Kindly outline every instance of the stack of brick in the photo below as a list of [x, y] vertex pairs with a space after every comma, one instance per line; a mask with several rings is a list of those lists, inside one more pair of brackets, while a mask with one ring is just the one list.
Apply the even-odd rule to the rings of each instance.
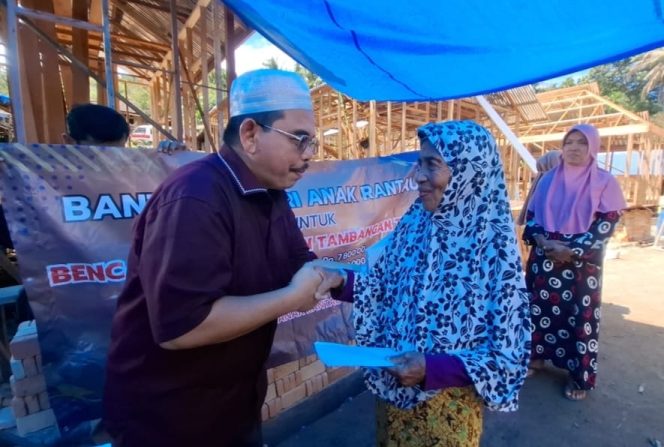
[[268, 370], [268, 386], [266, 398], [262, 410], [262, 417], [264, 421], [275, 417], [283, 411], [292, 407], [309, 397], [321, 391], [330, 384], [344, 377], [353, 372], [353, 368], [326, 368], [323, 363], [319, 361], [315, 354], [301, 359], [290, 362]]
[[34, 320], [20, 323], [16, 334], [10, 343], [10, 351], [12, 355], [10, 362], [12, 374], [10, 381], [13, 397], [11, 405], [16, 421], [17, 432], [22, 436], [50, 427], [58, 428], [55, 416], [50, 406], [45, 379], [42, 370], [41, 354], [37, 334], [37, 328]]

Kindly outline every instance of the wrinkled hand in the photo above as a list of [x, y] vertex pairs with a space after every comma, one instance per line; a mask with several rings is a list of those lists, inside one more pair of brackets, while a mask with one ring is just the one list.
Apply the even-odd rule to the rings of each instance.
[[316, 290], [315, 295], [316, 299], [321, 300], [330, 298], [330, 290], [343, 285], [346, 279], [346, 274], [343, 270], [337, 269], [331, 269], [320, 267], [314, 267], [322, 276], [323, 280]]
[[177, 151], [184, 151], [188, 149], [185, 144], [181, 142], [177, 141], [169, 140], [164, 140], [159, 143], [157, 149], [158, 152], [170, 155]]
[[410, 387], [420, 384], [424, 380], [426, 372], [426, 362], [424, 354], [414, 351], [395, 356], [390, 358], [391, 361], [395, 363], [395, 367], [387, 369], [389, 373], [396, 377], [403, 386]]
[[316, 291], [324, 279], [322, 274], [312, 264], [308, 263], [300, 268], [293, 277], [289, 286], [291, 290], [294, 298], [293, 309], [302, 312], [307, 311], [314, 307], [318, 301], [315, 297]]

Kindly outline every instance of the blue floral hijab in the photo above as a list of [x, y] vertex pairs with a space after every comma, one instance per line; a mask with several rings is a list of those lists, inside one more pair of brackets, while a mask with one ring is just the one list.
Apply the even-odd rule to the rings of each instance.
[[[435, 147], [452, 171], [451, 179], [437, 210], [432, 213], [425, 210], [420, 199], [416, 200], [397, 226], [383, 254], [370, 271], [356, 277], [353, 317], [358, 345], [389, 347], [398, 350], [453, 354], [461, 360], [479, 395], [490, 409], [506, 411], [516, 410], [519, 391], [525, 379], [530, 351], [529, 303], [500, 158], [495, 141], [486, 129], [471, 121], [453, 121], [426, 125], [418, 129], [419, 139], [426, 139]], [[365, 372], [367, 387], [379, 397], [400, 408], [410, 408], [435, 395], [436, 391], [424, 391], [419, 386], [405, 387], [383, 369], [370, 369]]]

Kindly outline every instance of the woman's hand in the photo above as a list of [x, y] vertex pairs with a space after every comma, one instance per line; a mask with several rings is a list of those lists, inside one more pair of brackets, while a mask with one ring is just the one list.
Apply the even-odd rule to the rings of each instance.
[[570, 245], [566, 242], [555, 240], [550, 240], [542, 235], [536, 235], [535, 238], [538, 246], [545, 252], [545, 256], [551, 261], [561, 263], [568, 263], [575, 260], [576, 254], [567, 246]]
[[396, 377], [403, 386], [410, 387], [420, 384], [424, 380], [426, 372], [426, 360], [424, 354], [414, 351], [391, 357], [390, 360], [395, 363], [395, 367], [387, 369], [389, 373]]
[[543, 248], [547, 258], [554, 262], [563, 263], [569, 263], [573, 261], [575, 257], [575, 253], [568, 247], [568, 243], [563, 242], [559, 241], [548, 241], [548, 244]]

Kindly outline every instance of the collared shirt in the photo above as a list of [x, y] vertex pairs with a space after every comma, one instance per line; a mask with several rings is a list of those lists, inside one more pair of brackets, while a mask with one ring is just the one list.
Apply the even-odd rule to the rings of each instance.
[[158, 344], [188, 333], [205, 319], [217, 299], [227, 295], [244, 296], [271, 291], [286, 286], [303, 263], [314, 258], [298, 228], [284, 192], [264, 189], [234, 150], [224, 147], [220, 154], [213, 154], [178, 169], [155, 192], [136, 222], [129, 259], [126, 285], [119, 297], [113, 323], [105, 395], [105, 418], [110, 433], [118, 438], [121, 445], [186, 445], [243, 445], [261, 441], [248, 440], [260, 424], [260, 411], [266, 388], [264, 365], [269, 354], [276, 326], [275, 321], [231, 341], [193, 349], [165, 351]]

